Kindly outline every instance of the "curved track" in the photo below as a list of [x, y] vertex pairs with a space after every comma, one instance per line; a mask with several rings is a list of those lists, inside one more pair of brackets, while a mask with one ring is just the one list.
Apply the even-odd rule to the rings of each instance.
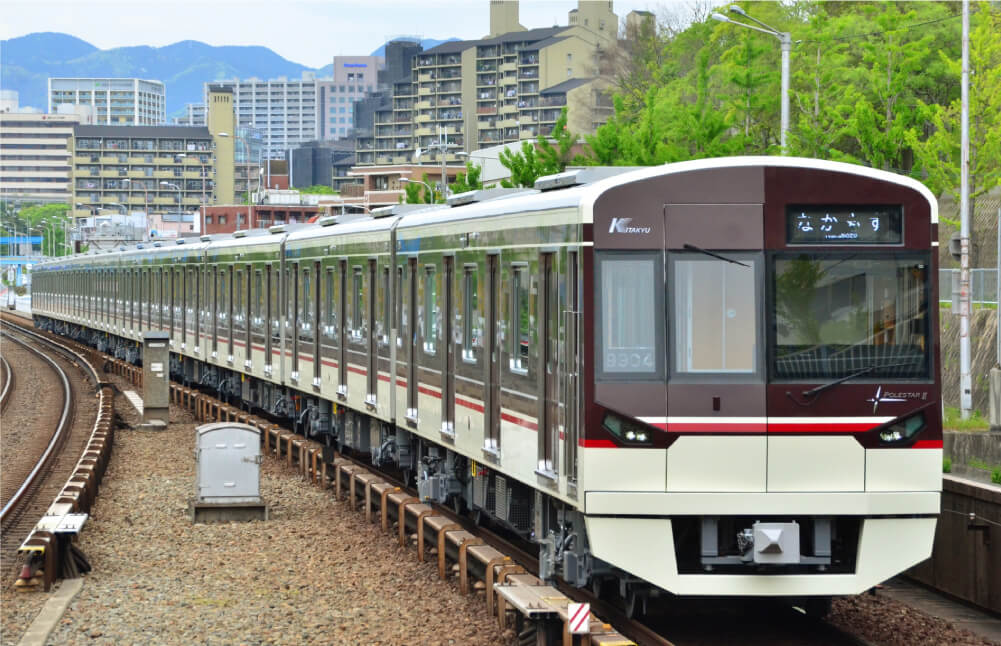
[[2, 371], [2, 390], [0, 390], [0, 412], [6, 409], [10, 396], [13, 391], [14, 383], [13, 373], [8, 362], [5, 357], [0, 356], [0, 371]]
[[[76, 406], [81, 386], [75, 383], [82, 377], [68, 374], [65, 364], [67, 359], [53, 359], [58, 353], [30, 331], [11, 327], [5, 324], [3, 334], [5, 342], [11, 341], [49, 367], [54, 376], [48, 380], [54, 384], [51, 388], [39, 393], [30, 405], [30, 413], [20, 415], [21, 427], [13, 430], [31, 435], [20, 439], [13, 459], [24, 462], [16, 471], [27, 476], [4, 478], [3, 507], [0, 513], [0, 558], [4, 572], [18, 561], [17, 549], [52, 502], [52, 493], [49, 483], [63, 475], [59, 470], [65, 461], [63, 455], [71, 437], [76, 435]], [[8, 418], [14, 410], [4, 414]]]

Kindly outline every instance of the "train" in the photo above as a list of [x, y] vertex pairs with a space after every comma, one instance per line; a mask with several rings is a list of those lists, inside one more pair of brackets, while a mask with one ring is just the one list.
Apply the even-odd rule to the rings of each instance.
[[172, 378], [212, 391], [225, 400], [278, 416], [333, 451], [348, 449], [404, 474], [422, 497], [516, 533], [539, 547], [539, 575], [621, 598], [628, 614], [637, 614], [657, 595], [786, 597], [822, 613], [833, 596], [860, 593], [930, 557], [940, 503], [942, 446], [937, 268], [938, 215], [936, 198], [917, 180], [867, 167], [804, 158], [752, 156], [698, 160], [641, 168], [581, 168], [538, 179], [533, 189], [491, 189], [450, 196], [447, 204], [389, 206], [364, 215], [329, 216], [309, 224], [165, 241], [51, 260], [34, 268], [32, 306], [35, 324], [138, 364], [145, 331], [168, 333]]

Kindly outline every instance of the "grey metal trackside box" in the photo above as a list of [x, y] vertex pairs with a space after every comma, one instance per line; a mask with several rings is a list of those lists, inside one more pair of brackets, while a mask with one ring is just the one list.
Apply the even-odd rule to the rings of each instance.
[[196, 494], [188, 505], [193, 522], [268, 520], [268, 507], [260, 497], [260, 430], [250, 425], [226, 422], [201, 425], [196, 430], [196, 457], [197, 461]]
[[199, 503], [260, 503], [260, 433], [257, 428], [243, 424], [220, 422], [200, 426], [196, 429], [197, 439], [197, 465], [196, 498]]

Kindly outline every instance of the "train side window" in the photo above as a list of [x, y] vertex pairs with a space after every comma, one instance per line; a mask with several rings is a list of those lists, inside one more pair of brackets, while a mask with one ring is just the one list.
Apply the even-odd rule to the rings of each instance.
[[390, 274], [390, 267], [388, 266], [382, 268], [381, 312], [379, 335], [379, 344], [383, 346], [387, 345], [389, 340], [391, 324]]
[[252, 325], [255, 330], [261, 330], [262, 316], [264, 296], [263, 289], [263, 275], [260, 269], [254, 271], [254, 290], [252, 316]]
[[510, 370], [515, 373], [524, 375], [528, 373], [531, 336], [530, 290], [528, 268], [526, 263], [512, 263], [512, 276], [510, 333]]
[[596, 313], [598, 378], [602, 380], [637, 381], [664, 380], [664, 315], [664, 290], [660, 278], [662, 274], [662, 252], [600, 252], [597, 258], [596, 293]]
[[423, 346], [425, 353], [433, 355], [436, 351], [436, 340], [438, 325], [437, 286], [437, 278], [434, 264], [425, 266], [424, 281], [423, 334]]
[[334, 295], [334, 272], [333, 268], [328, 268], [325, 273], [323, 289], [324, 315], [325, 313], [324, 328], [324, 335], [332, 339], [336, 333], [336, 315]]
[[708, 258], [692, 258], [690, 254], [672, 257], [673, 289], [672, 301], [674, 310], [671, 320], [676, 322], [671, 333], [674, 337], [673, 370], [678, 373], [697, 374], [728, 373], [755, 373], [758, 363], [758, 312], [756, 300], [755, 260], [732, 253], [726, 255], [743, 264]]
[[462, 341], [462, 359], [467, 362], [472, 363], [476, 362], [474, 346], [478, 345], [480, 332], [478, 317], [479, 310], [477, 273], [475, 264], [469, 264], [464, 267], [463, 282]]
[[350, 324], [351, 335], [353, 340], [360, 340], [363, 336], [362, 332], [363, 322], [363, 275], [361, 266], [352, 266], [352, 286], [351, 301]]

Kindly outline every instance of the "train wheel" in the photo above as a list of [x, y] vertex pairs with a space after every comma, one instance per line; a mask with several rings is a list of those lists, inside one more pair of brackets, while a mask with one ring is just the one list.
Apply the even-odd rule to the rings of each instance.
[[821, 619], [827, 616], [831, 610], [832, 602], [832, 597], [811, 597], [806, 599], [803, 608], [807, 616], [817, 619]]
[[602, 577], [595, 575], [593, 575], [591, 579], [591, 591], [594, 597], [600, 599], [604, 590], [604, 582]]
[[645, 613], [646, 605], [646, 598], [638, 593], [634, 588], [630, 587], [624, 600], [624, 611], [628, 619], [633, 619]]

